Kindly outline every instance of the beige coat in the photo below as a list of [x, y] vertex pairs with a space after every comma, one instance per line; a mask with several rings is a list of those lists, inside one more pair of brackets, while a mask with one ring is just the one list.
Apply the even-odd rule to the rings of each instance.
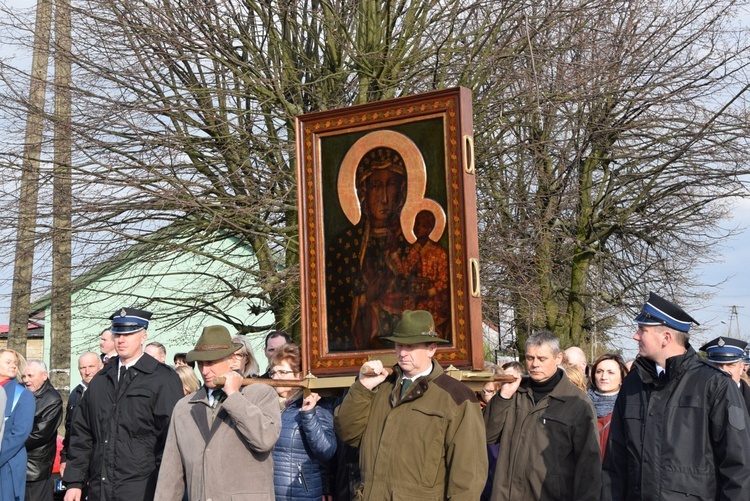
[[[179, 401], [172, 417], [154, 498], [161, 501], [182, 501], [186, 485], [190, 501], [266, 501], [274, 499], [272, 450], [280, 434], [281, 422], [277, 393], [271, 386], [255, 384], [229, 396], [215, 411], [209, 407], [207, 392], [205, 387]], [[213, 426], [209, 425], [212, 413], [216, 413]]]

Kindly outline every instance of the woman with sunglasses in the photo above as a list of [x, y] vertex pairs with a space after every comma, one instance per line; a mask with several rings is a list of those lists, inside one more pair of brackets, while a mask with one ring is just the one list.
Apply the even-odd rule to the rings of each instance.
[[588, 391], [589, 396], [594, 404], [597, 416], [597, 420], [600, 437], [601, 455], [603, 460], [609, 432], [609, 427], [613, 409], [616, 400], [624, 379], [628, 372], [626, 365], [619, 355], [611, 354], [603, 354], [595, 361], [590, 372], [591, 387]]
[[[282, 426], [280, 436], [273, 450], [275, 496], [277, 500], [312, 500], [331, 499], [323, 493], [324, 480], [323, 476], [328, 469], [324, 465], [332, 459], [336, 451], [336, 438], [333, 426], [333, 407], [326, 401], [321, 401], [319, 394], [311, 393], [305, 398], [301, 388], [293, 387], [276, 387], [280, 402]], [[275, 380], [299, 380], [301, 376], [301, 357], [299, 347], [293, 344], [286, 344], [277, 349], [270, 361], [269, 375]]]

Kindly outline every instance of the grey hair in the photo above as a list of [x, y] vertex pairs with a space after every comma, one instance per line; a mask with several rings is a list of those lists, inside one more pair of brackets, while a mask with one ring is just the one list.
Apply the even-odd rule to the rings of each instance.
[[253, 377], [259, 375], [259, 366], [256, 359], [249, 339], [244, 335], [236, 335], [232, 337], [232, 342], [236, 344], [240, 344], [244, 347], [237, 351], [242, 351], [248, 356], [248, 361], [243, 374], [244, 377]]
[[556, 356], [561, 353], [560, 343], [558, 338], [553, 333], [548, 330], [541, 330], [534, 333], [526, 340], [525, 347], [526, 352], [530, 346], [537, 347], [544, 345], [547, 345], [551, 350], [554, 356]]
[[42, 360], [36, 359], [31, 359], [26, 362], [27, 369], [30, 364], [39, 368], [44, 372], [48, 372], [48, 369], [46, 365]]

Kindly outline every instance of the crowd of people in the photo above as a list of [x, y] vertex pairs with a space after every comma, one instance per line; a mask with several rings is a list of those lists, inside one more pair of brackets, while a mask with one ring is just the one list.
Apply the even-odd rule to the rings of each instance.
[[58, 426], [66, 423], [59, 463], [65, 501], [103, 500], [412, 500], [419, 499], [484, 500], [750, 500], [750, 388], [746, 382], [749, 359], [746, 342], [721, 336], [700, 347], [706, 357], [699, 357], [689, 342], [689, 328], [698, 322], [677, 305], [652, 293], [635, 319], [639, 356], [627, 363], [615, 354], [604, 354], [589, 364], [580, 348], [563, 349], [554, 334], [540, 330], [526, 339], [523, 364], [512, 360], [495, 370], [506, 377], [486, 382], [478, 394], [443, 371], [434, 358], [443, 339], [432, 315], [424, 310], [405, 310], [387, 340], [395, 345], [396, 365], [387, 368], [380, 360], [366, 360], [352, 386], [340, 398], [325, 398], [303, 387], [300, 349], [284, 332], [272, 331], [264, 340], [268, 369], [262, 374], [249, 341], [221, 326], [206, 326], [191, 352], [174, 355], [174, 368], [166, 365], [166, 348], [158, 342], [147, 343], [150, 312], [129, 307], [117, 311], [100, 337], [100, 353], [86, 352], [79, 357], [80, 384], [71, 391], [66, 412], [41, 360], [25, 360], [13, 350], [0, 349], [0, 407], [6, 411], [0, 427], [0, 501], [53, 500], [51, 474]]

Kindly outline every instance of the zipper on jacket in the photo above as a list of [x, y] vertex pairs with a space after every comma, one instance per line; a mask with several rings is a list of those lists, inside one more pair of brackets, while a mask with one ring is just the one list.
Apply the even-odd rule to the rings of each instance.
[[300, 479], [301, 479], [305, 492], [309, 492], [309, 489], [305, 478], [304, 475], [301, 463], [297, 462], [297, 467]]

